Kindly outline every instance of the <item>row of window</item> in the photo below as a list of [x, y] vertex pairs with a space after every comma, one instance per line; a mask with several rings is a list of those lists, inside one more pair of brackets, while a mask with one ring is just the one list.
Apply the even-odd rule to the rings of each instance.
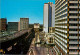
[[[63, 26], [63, 27], [68, 25], [66, 24], [62, 23], [64, 24], [56, 24], [56, 26]], [[78, 25], [74, 23], [70, 23], [69, 26], [76, 26]], [[79, 25], [80, 27], [80, 24]]]
[[72, 52], [74, 51], [75, 52], [76, 51], [77, 53], [77, 49], [74, 49], [70, 50], [72, 49], [68, 50]]
[[[69, 39], [69, 41], [77, 41], [78, 39]], [[80, 40], [79, 40], [79, 41], [80, 41]]]
[[71, 3], [68, 5], [73, 6], [78, 6], [78, 3]]
[[71, 13], [68, 15], [73, 16], [77, 16], [79, 14], [75, 13]]
[[[69, 44], [69, 46], [77, 46], [77, 44]], [[79, 45], [80, 47], [80, 44]]]
[[69, 29], [69, 31], [77, 31], [77, 29]]
[[79, 9], [75, 8], [70, 8], [69, 11], [77, 11]]
[[[79, 34], [69, 34], [69, 36], [77, 36]], [[79, 35], [80, 37], [80, 34]]]
[[[78, 19], [75, 18], [73, 19], [73, 18], [70, 18], [69, 21], [77, 21]], [[63, 20], [58, 20], [54, 22], [62, 22], [62, 21], [67, 21], [67, 19], [63, 19]], [[80, 19], [79, 20], [80, 20]]]
[[68, 0], [71, 1], [79, 1], [77, 0]]

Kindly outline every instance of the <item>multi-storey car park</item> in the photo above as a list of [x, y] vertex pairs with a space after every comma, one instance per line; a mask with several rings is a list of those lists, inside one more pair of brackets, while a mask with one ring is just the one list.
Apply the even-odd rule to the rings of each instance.
[[55, 4], [55, 41], [56, 47], [55, 45], [55, 50], [57, 54], [58, 55], [58, 54], [65, 55], [80, 55], [80, 0], [54, 0], [56, 1]]

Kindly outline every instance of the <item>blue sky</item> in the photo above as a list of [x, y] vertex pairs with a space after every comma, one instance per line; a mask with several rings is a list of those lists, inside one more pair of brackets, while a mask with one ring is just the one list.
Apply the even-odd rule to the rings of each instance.
[[[50, 0], [0, 0], [0, 7], [1, 5], [0, 10], [1, 14], [0, 12], [0, 18], [5, 18], [6, 17], [8, 22], [18, 22], [20, 19], [20, 17], [23, 18], [21, 17], [25, 18], [29, 18], [29, 23], [38, 23], [43, 24], [43, 9], [44, 3], [46, 3]], [[52, 4], [55, 4], [55, 0], [51, 0], [50, 1], [54, 3]]]

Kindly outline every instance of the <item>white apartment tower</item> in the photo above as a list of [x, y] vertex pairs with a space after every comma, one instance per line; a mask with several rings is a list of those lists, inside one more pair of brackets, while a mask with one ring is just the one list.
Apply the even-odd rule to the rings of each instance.
[[44, 6], [44, 11], [43, 24], [43, 31], [47, 33], [49, 32], [49, 27], [54, 27], [55, 25], [55, 4], [51, 3], [53, 2], [47, 2], [49, 3], [45, 3]]
[[55, 44], [56, 44], [55, 48], [57, 55], [59, 54], [64, 55], [80, 55], [80, 0], [54, 0], [56, 1], [55, 4]]

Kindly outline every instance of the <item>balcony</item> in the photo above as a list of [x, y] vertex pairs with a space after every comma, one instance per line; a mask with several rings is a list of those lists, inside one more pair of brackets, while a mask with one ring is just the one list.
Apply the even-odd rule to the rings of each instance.
[[69, 33], [77, 34], [79, 32], [77, 31], [69, 31]]
[[78, 8], [78, 6], [69, 6], [69, 8]]
[[69, 49], [78, 49], [78, 47], [76, 46], [69, 46]]
[[69, 26], [69, 28], [74, 28], [72, 29], [76, 28], [77, 30], [78, 26]]
[[67, 31], [66, 30], [54, 29], [58, 31], [67, 33]]
[[78, 11], [69, 11], [69, 13], [78, 13]]
[[69, 41], [69, 44], [78, 44], [78, 41]]
[[63, 23], [67, 24], [67, 21], [63, 21], [65, 22], [57, 22], [54, 24], [63, 24]]
[[55, 27], [66, 28], [67, 28], [67, 26], [63, 27], [64, 26], [55, 26]]
[[76, 18], [77, 20], [78, 16], [69, 16], [69, 18]]
[[78, 36], [69, 36], [69, 39], [78, 39]]
[[78, 54], [77, 50], [76, 52], [72, 51], [74, 52], [70, 51], [69, 54], [73, 54], [74, 55], [74, 54], [78, 55]]
[[69, 3], [78, 3], [78, 1], [69, 1]]
[[78, 21], [69, 21], [69, 23], [78, 23]]

